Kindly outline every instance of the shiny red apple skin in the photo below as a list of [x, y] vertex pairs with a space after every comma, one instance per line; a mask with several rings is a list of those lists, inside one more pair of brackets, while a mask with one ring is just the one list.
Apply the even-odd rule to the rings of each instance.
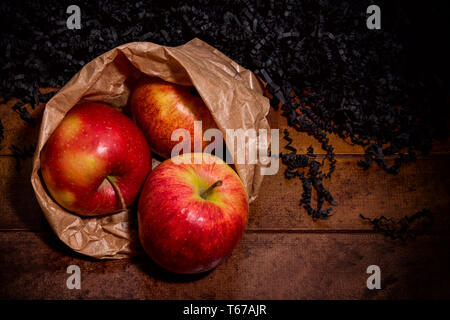
[[47, 141], [42, 150], [40, 156], [42, 177], [48, 190], [56, 201], [62, 206], [68, 210], [84, 216], [96, 216], [116, 212], [122, 209], [120, 198], [116, 193], [106, 177], [110, 176], [114, 180], [124, 199], [126, 205], [130, 205], [135, 199], [146, 177], [151, 169], [151, 156], [149, 147], [143, 134], [133, 121], [117, 110], [108, 105], [89, 102], [77, 105], [69, 111]]
[[[209, 110], [201, 98], [193, 93], [194, 87], [190, 86], [183, 86], [167, 82], [159, 78], [151, 77], [153, 78], [145, 78], [139, 82], [133, 91], [130, 101], [131, 111], [136, 122], [143, 131], [149, 144], [154, 152], [165, 158], [170, 158], [173, 147], [180, 142], [171, 140], [172, 132], [177, 129], [184, 128], [190, 132], [191, 140], [191, 152], [194, 152], [194, 121], [202, 121], [202, 134], [195, 138], [201, 140], [204, 131], [210, 128], [217, 128]], [[211, 142], [207, 141], [202, 141], [202, 151]]]
[[[233, 169], [217, 157], [203, 153], [207, 157], [217, 159], [217, 164], [174, 164], [173, 158], [165, 161], [152, 171], [143, 187], [138, 204], [139, 235], [142, 246], [150, 258], [162, 267], [172, 272], [189, 274], [205, 272], [212, 269], [231, 253], [242, 237], [248, 218], [248, 198], [244, 187], [240, 179]], [[224, 184], [213, 189], [205, 201], [199, 194], [220, 179]], [[177, 157], [192, 157], [192, 154], [185, 154]], [[202, 155], [198, 152], [195, 156]]]

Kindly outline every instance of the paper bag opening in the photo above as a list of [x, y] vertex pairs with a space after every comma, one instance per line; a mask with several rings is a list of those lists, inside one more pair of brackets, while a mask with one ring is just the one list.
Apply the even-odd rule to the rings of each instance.
[[[69, 110], [78, 103], [85, 101], [103, 102], [118, 108], [127, 108], [131, 87], [143, 75], [160, 78], [166, 81], [182, 85], [191, 85], [195, 87], [208, 108], [219, 129], [226, 138], [226, 129], [253, 129], [258, 133], [260, 129], [271, 130], [266, 117], [270, 107], [268, 99], [263, 96], [263, 82], [250, 71], [242, 67], [216, 49], [197, 38], [183, 45], [176, 47], [168, 47], [146, 42], [135, 42], [122, 45], [111, 50], [96, 58], [87, 64], [47, 103], [43, 116], [36, 150], [34, 155], [31, 181], [39, 204], [52, 229], [63, 242], [75, 251], [98, 259], [118, 259], [131, 257], [139, 252], [136, 213], [133, 209], [110, 215], [98, 217], [82, 217], [69, 212], [57, 204], [46, 191], [39, 174], [41, 150], [47, 140]], [[234, 167], [242, 180], [247, 192], [250, 203], [256, 199], [263, 177], [261, 173], [262, 163], [244, 164], [235, 163]], [[227, 138], [225, 144], [235, 143]], [[159, 161], [154, 161], [153, 166], [157, 165]], [[237, 158], [234, 150], [233, 159]]]

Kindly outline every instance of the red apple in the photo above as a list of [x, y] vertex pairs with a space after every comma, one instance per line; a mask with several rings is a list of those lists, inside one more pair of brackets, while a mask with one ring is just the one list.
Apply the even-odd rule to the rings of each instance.
[[117, 110], [108, 105], [97, 103], [83, 103], [72, 108], [67, 114], [45, 144], [40, 155], [42, 177], [48, 190], [56, 201], [66, 209], [85, 216], [92, 216], [116, 212], [133, 202], [151, 168], [151, 157], [149, 148], [143, 134], [133, 121]]
[[[216, 124], [211, 115], [209, 110], [196, 91], [194, 87], [190, 86], [183, 86], [170, 83], [158, 78], [144, 78], [136, 87], [133, 92], [130, 101], [131, 111], [136, 122], [143, 131], [152, 150], [158, 154], [166, 158], [170, 158], [172, 149], [180, 141], [171, 141], [172, 131], [180, 128], [184, 128], [190, 132], [191, 140], [191, 152], [194, 152], [194, 121], [202, 121], [202, 130], [201, 135], [196, 136], [195, 139], [201, 140], [204, 131], [210, 128], [216, 128]], [[210, 142], [206, 141], [202, 141], [202, 151]]]
[[[152, 171], [145, 183], [139, 199], [138, 208], [139, 234], [141, 243], [145, 251], [157, 264], [166, 269], [178, 273], [199, 273], [207, 271], [213, 268], [229, 255], [242, 237], [248, 218], [248, 199], [244, 186], [235, 171], [218, 157], [205, 153], [185, 154], [166, 160]], [[203, 156], [204, 162], [197, 164], [191, 159]], [[191, 164], [177, 163], [177, 160], [192, 160]], [[215, 163], [208, 163], [211, 159]]]

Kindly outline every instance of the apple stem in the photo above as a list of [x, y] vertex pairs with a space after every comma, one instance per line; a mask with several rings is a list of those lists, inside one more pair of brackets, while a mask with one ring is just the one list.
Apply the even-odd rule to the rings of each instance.
[[206, 189], [206, 190], [200, 193], [200, 197], [204, 199], [206, 199], [207, 195], [215, 188], [222, 185], [223, 184], [222, 180], [219, 180], [217, 181]]
[[120, 190], [115, 182], [111, 176], [107, 176], [106, 178], [111, 184], [117, 196], [119, 197], [122, 207], [123, 210], [126, 210], [127, 208], [125, 201]]

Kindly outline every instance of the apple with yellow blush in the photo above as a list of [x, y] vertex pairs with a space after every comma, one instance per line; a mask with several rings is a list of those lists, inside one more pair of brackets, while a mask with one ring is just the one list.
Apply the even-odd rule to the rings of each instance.
[[[213, 128], [218, 128], [209, 110], [193, 86], [185, 86], [171, 83], [155, 77], [146, 77], [139, 81], [132, 93], [130, 100], [131, 111], [134, 119], [145, 135], [150, 146], [155, 153], [165, 158], [170, 158], [172, 150], [180, 142], [172, 140], [172, 133], [177, 129], [185, 129], [190, 133], [191, 141], [190, 146], [192, 152], [202, 152], [210, 142], [202, 140], [203, 134], [206, 130]], [[195, 121], [201, 121], [201, 129], [198, 135], [195, 134]], [[195, 150], [195, 144], [201, 145], [201, 150]]]
[[182, 154], [164, 161], [150, 173], [145, 183], [139, 198], [138, 207], [139, 235], [142, 246], [147, 254], [160, 266], [170, 271], [178, 273], [200, 273], [210, 270], [215, 267], [228, 256], [238, 243], [242, 236], [248, 220], [248, 200], [245, 188], [236, 172], [220, 158], [206, 153]]
[[40, 163], [42, 177], [48, 190], [57, 203], [66, 209], [83, 216], [95, 216], [117, 212], [129, 205], [135, 200], [146, 177], [151, 169], [151, 156], [149, 147], [143, 134], [133, 121], [119, 111], [106, 104], [86, 102], [75, 106], [66, 115], [47, 141], [40, 154]]

